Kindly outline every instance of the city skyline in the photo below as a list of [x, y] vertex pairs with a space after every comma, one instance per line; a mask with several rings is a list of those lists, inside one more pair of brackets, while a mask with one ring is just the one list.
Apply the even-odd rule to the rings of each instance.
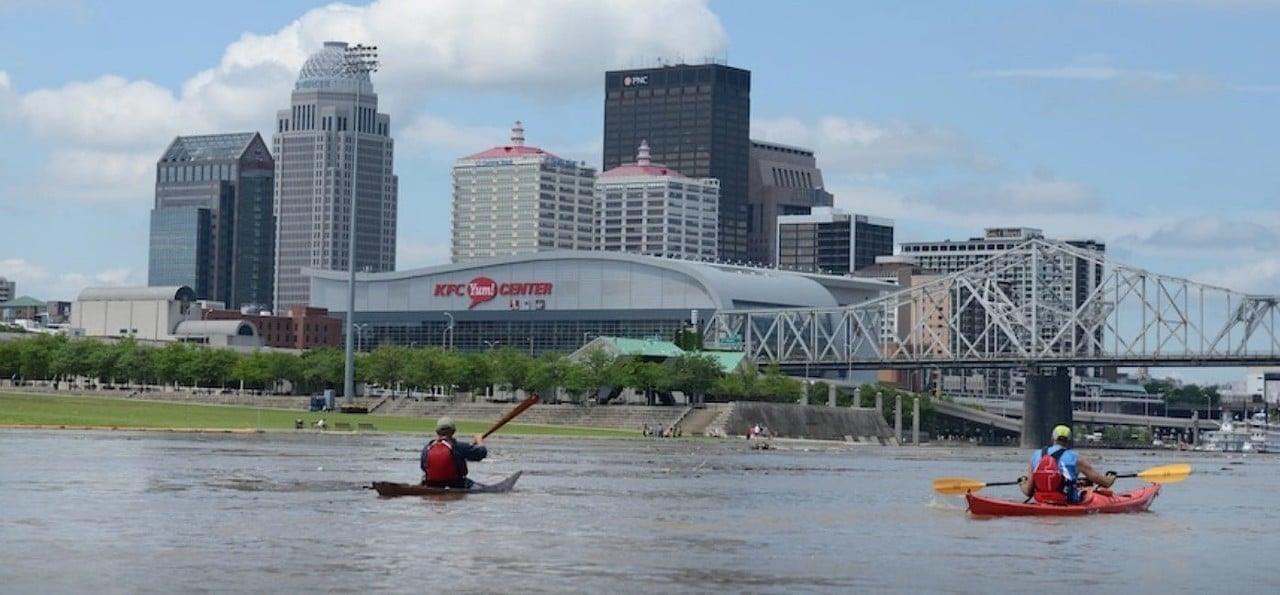
[[752, 72], [751, 138], [812, 149], [837, 208], [895, 220], [898, 242], [970, 239], [988, 227], [1031, 226], [1059, 239], [1098, 239], [1118, 262], [1250, 293], [1280, 294], [1280, 257], [1269, 249], [1280, 223], [1273, 206], [1280, 184], [1269, 166], [1280, 131], [1268, 108], [1280, 97], [1280, 81], [1264, 59], [1280, 47], [1273, 32], [1280, 6], [1263, 0], [1086, 0], [1045, 5], [1003, 2], [960, 7], [947, 3], [813, 2], [795, 19], [770, 18], [777, 6], [759, 1], [675, 0], [664, 4], [584, 1], [550, 12], [536, 3], [442, 3], [387, 0], [354, 6], [287, 0], [267, 5], [230, 0], [210, 14], [187, 7], [161, 13], [128, 3], [0, 4], [0, 128], [9, 140], [0, 150], [0, 205], [10, 224], [0, 239], [0, 275], [18, 283], [17, 294], [70, 301], [85, 286], [146, 284], [147, 220], [155, 158], [175, 136], [252, 130], [270, 136], [273, 119], [308, 56], [330, 39], [379, 45], [384, 68], [373, 76], [381, 107], [392, 119], [401, 194], [396, 259], [399, 270], [448, 262], [450, 167], [457, 158], [503, 142], [514, 119], [539, 131], [539, 147], [600, 169], [604, 72], [710, 59]]

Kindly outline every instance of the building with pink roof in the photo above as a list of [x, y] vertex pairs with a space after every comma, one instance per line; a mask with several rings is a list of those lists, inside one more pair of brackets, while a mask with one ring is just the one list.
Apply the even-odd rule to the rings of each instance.
[[538, 147], [526, 145], [523, 124], [517, 120], [512, 129], [510, 144], [491, 148], [456, 160], [453, 170], [452, 240], [452, 262], [553, 250], [591, 250], [594, 246], [594, 190], [595, 170], [583, 164], [561, 158]]
[[651, 163], [649, 144], [641, 140], [636, 162], [615, 167], [600, 174], [595, 183], [596, 205], [596, 244], [601, 250], [700, 260], [714, 260], [717, 256], [720, 186], [719, 180], [712, 178], [691, 178], [663, 165]]

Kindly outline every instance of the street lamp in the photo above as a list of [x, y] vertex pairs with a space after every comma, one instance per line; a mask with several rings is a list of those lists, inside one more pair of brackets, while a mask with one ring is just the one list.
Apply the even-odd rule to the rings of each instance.
[[590, 337], [598, 336], [597, 333], [590, 331], [583, 331], [583, 343], [584, 345], [588, 342]]
[[369, 327], [369, 323], [359, 323], [357, 324], [353, 324], [354, 329], [358, 334], [358, 340], [359, 342], [356, 346], [356, 351], [363, 351], [365, 346], [365, 330]]
[[443, 315], [448, 318], [448, 322], [445, 328], [442, 332], [442, 347], [443, 345], [447, 352], [452, 350], [453, 343], [454, 321], [453, 315], [449, 312], [444, 312]]
[[345, 328], [344, 398], [350, 403], [354, 395], [354, 351], [353, 322], [354, 314], [356, 254], [356, 215], [358, 168], [358, 156], [360, 131], [360, 94], [365, 81], [370, 78], [370, 73], [378, 70], [377, 47], [358, 44], [345, 49], [342, 67], [342, 73], [355, 80], [355, 99], [350, 126], [352, 141], [351, 188], [348, 233], [348, 299]]
[[500, 340], [484, 340], [483, 343], [491, 350], [502, 343]]

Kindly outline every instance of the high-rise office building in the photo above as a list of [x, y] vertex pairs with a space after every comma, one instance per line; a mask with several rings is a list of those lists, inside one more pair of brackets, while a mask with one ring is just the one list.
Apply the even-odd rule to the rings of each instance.
[[821, 171], [817, 166], [813, 151], [807, 149], [751, 139], [749, 170], [748, 199], [750, 218], [748, 228], [748, 258], [753, 264], [776, 265], [777, 241], [777, 218], [783, 215], [806, 215], [815, 207], [832, 207], [834, 202], [833, 195], [825, 190]]
[[802, 215], [784, 215], [777, 217], [777, 250], [775, 258], [778, 268], [838, 275], [844, 275], [875, 263], [876, 257], [892, 255], [894, 246], [894, 225], [892, 220], [864, 215], [851, 214], [832, 207], [814, 207], [811, 213]]
[[719, 64], [683, 65], [606, 72], [602, 169], [612, 169], [630, 161], [639, 142], [647, 140], [654, 160], [695, 179], [714, 178], [720, 181], [718, 256], [723, 261], [744, 261], [748, 259], [747, 235], [749, 217], [747, 200], [751, 72]]
[[[330, 41], [304, 63], [291, 96], [291, 108], [278, 111], [273, 147], [276, 159], [275, 199], [277, 224], [275, 310], [282, 313], [290, 306], [309, 304], [311, 278], [301, 273], [303, 268], [381, 272], [395, 269], [398, 181], [393, 171], [393, 146], [388, 115], [377, 112], [378, 101], [368, 71], [348, 67], [347, 43]], [[353, 178], [355, 182], [356, 243], [354, 263], [348, 262], [350, 217], [352, 210]]]
[[651, 163], [648, 144], [641, 142], [635, 163], [620, 166], [601, 173], [595, 182], [597, 246], [601, 250], [630, 252], [650, 255], [700, 260], [714, 260], [717, 256], [717, 233], [720, 184], [714, 178], [692, 179], [662, 165]]
[[16, 296], [16, 282], [8, 280], [4, 277], [0, 277], [0, 302], [3, 302], [13, 300]]
[[507, 255], [563, 249], [588, 250], [593, 249], [595, 210], [593, 188], [595, 170], [583, 164], [561, 158], [538, 147], [526, 145], [523, 126], [518, 120], [512, 128], [510, 144], [491, 148], [459, 159], [453, 167], [452, 260], [456, 262]]
[[177, 137], [157, 162], [154, 207], [151, 212], [148, 281], [151, 286], [187, 285], [194, 290], [198, 298], [220, 302], [229, 308], [271, 308], [273, 295], [274, 241], [273, 189], [274, 161], [261, 136], [257, 132]]

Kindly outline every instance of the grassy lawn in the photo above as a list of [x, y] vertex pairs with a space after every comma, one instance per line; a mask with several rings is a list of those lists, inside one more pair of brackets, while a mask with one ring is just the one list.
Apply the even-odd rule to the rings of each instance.
[[[267, 408], [179, 403], [96, 397], [6, 393], [0, 391], [0, 426], [143, 429], [242, 430], [293, 430], [297, 419], [302, 419], [309, 430], [316, 420], [323, 418], [331, 432], [337, 423], [345, 422], [355, 429], [359, 423], [371, 424], [380, 432], [433, 434], [434, 419], [391, 416], [312, 412]], [[500, 429], [502, 434], [601, 437], [634, 437], [635, 431], [521, 424], [512, 422]], [[464, 420], [458, 419], [458, 436], [466, 437], [486, 431], [495, 420]]]

